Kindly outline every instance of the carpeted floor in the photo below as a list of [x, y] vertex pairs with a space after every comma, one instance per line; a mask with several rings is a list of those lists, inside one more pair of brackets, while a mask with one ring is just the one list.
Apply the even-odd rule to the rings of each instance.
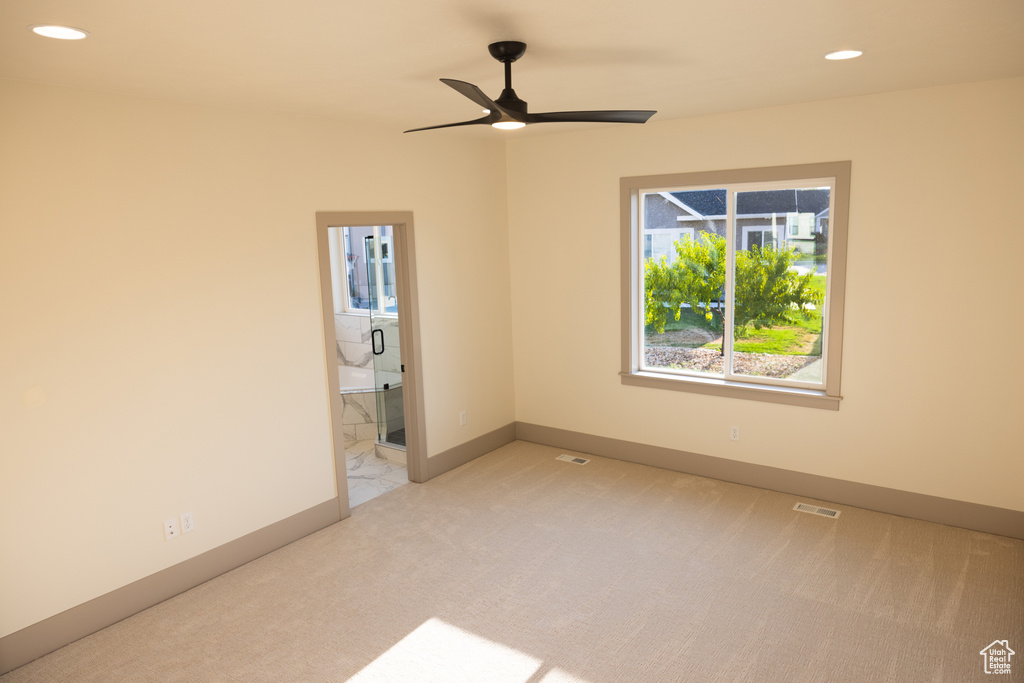
[[423, 485], [406, 485], [357, 507], [350, 518], [3, 676], [0, 681], [401, 681], [545, 683], [648, 681], [988, 681], [980, 651], [998, 638], [1020, 653], [1008, 681], [1024, 676], [1024, 542], [841, 506], [838, 520], [792, 511], [796, 497], [602, 458], [580, 465], [554, 460], [562, 451], [517, 441]]

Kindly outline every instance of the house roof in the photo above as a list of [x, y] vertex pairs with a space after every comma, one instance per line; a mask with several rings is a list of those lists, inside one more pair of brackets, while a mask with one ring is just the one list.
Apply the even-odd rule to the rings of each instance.
[[746, 214], [785, 213], [812, 213], [817, 214], [829, 208], [829, 190], [810, 189], [808, 190], [778, 190], [738, 193], [737, 202], [737, 213], [741, 215]]
[[[829, 209], [829, 190], [809, 189], [799, 190], [775, 190], [737, 193], [737, 213], [741, 215], [777, 213], [781, 214], [794, 212], [819, 214]], [[726, 212], [726, 191], [722, 189], [672, 192], [671, 195], [703, 216], [723, 216]]]
[[726, 192], [723, 188], [722, 189], [708, 190], [677, 192], [669, 193], [684, 204], [703, 216], [720, 216], [726, 214]]

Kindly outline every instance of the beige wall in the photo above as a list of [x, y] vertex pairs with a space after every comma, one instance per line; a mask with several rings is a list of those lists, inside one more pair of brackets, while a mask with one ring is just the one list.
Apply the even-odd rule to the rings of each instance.
[[[502, 145], [453, 135], [402, 136], [401, 132], [316, 119], [218, 109], [0, 81], [0, 637], [334, 497], [314, 224], [317, 210], [412, 210], [415, 220], [428, 454], [432, 455], [514, 420], [504, 158]], [[195, 513], [196, 531], [169, 543], [162, 538], [161, 521], [187, 511]], [[469, 425], [458, 427], [458, 411], [469, 410]]]
[[[428, 454], [433, 455], [517, 420], [1024, 511], [1024, 466], [1015, 437], [1024, 372], [1019, 354], [1022, 233], [1017, 198], [1024, 183], [1024, 79], [847, 99], [689, 119], [510, 139], [509, 145], [442, 132], [417, 136], [324, 120], [210, 108], [0, 81], [0, 637], [334, 497], [314, 229], [317, 210], [412, 210], [415, 220]], [[839, 413], [627, 387], [619, 383], [618, 179], [623, 176], [838, 160], [853, 160], [843, 395]], [[171, 543], [162, 540], [161, 520], [186, 511], [194, 512], [198, 530]], [[742, 426], [742, 442], [727, 440], [731, 424]]]
[[[1024, 80], [1017, 79], [820, 102], [696, 118], [519, 139], [508, 144], [509, 204], [517, 420], [537, 424], [1010, 509], [1024, 511], [1024, 467], [1019, 429], [1024, 368], [1021, 357], [1024, 230], [1021, 226], [1024, 169]], [[619, 177], [829, 161], [852, 160], [846, 327], [841, 408], [832, 412], [620, 385]], [[741, 426], [742, 441], [729, 441], [729, 425]]]

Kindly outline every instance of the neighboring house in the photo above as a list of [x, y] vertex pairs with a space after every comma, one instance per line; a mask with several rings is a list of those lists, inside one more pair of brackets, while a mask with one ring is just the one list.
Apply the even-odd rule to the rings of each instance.
[[[754, 246], [765, 247], [793, 248], [805, 255], [824, 254], [827, 242], [829, 218], [829, 191], [825, 189], [788, 189], [737, 193], [736, 249], [749, 250]], [[722, 236], [726, 235], [726, 190], [701, 190], [651, 193], [644, 195], [644, 258], [659, 258], [664, 256], [670, 261], [675, 259], [674, 241], [698, 238], [701, 233], [712, 232]]]

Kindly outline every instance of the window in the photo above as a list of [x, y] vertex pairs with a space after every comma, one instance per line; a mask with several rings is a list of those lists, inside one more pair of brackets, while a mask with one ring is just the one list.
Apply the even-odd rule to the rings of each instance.
[[837, 410], [839, 405], [850, 161], [821, 164], [624, 178], [622, 182], [622, 383]]
[[332, 232], [329, 246], [332, 256], [344, 263], [345, 283], [335, 293], [337, 312], [365, 312], [397, 314], [395, 269], [393, 255], [393, 237], [392, 226], [346, 226], [341, 229], [340, 242]]
[[679, 240], [692, 239], [694, 235], [694, 228], [669, 229], [656, 228], [644, 231], [644, 259], [667, 257], [675, 253], [674, 243]]

